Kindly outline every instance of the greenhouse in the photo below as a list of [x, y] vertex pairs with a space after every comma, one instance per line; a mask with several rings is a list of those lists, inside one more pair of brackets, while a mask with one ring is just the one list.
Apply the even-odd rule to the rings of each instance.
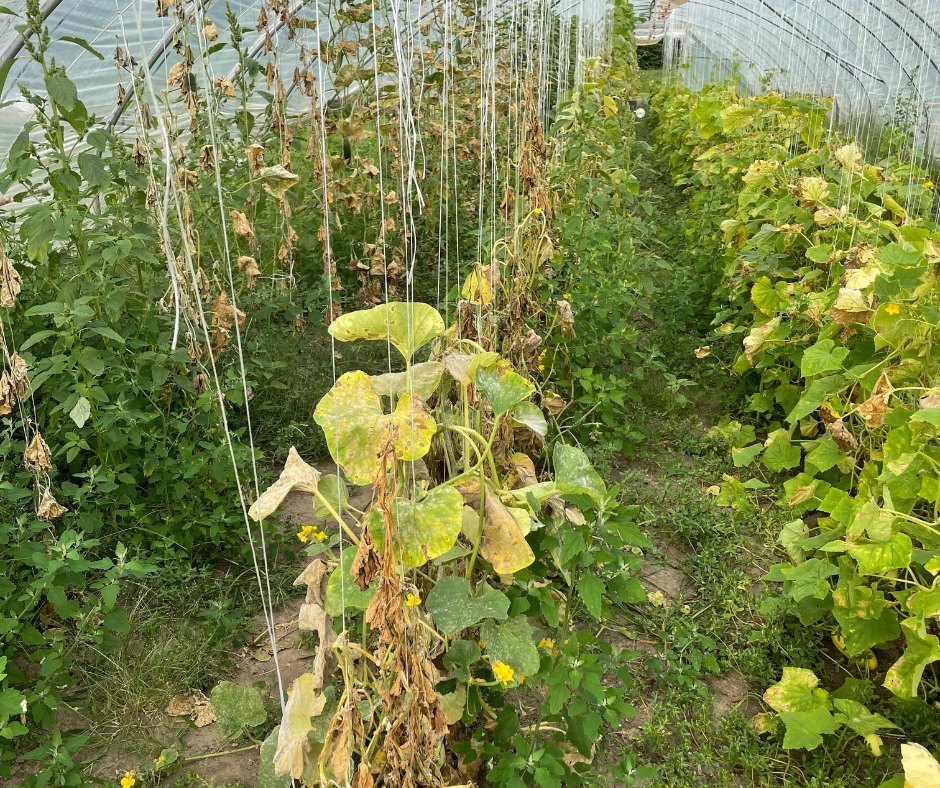
[[322, 0], [10, 0], [0, 17], [0, 785], [215, 788], [940, 788], [940, 352], [940, 197], [940, 5], [934, 0]]

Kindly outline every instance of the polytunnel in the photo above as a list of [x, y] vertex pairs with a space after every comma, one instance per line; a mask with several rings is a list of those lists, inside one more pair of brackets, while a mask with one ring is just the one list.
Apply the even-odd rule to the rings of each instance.
[[671, 10], [669, 2], [656, 4], [669, 13], [664, 25], [664, 58], [669, 67], [683, 67], [683, 78], [693, 87], [738, 74], [749, 92], [756, 93], [766, 90], [833, 97], [838, 121], [861, 132], [873, 124], [892, 122], [907, 125], [921, 147], [936, 152], [940, 147], [940, 6], [932, 0], [693, 0]]
[[6, 0], [0, 11], [0, 785], [123, 788], [630, 788], [940, 787], [940, 215], [938, 0], [310, 0]]

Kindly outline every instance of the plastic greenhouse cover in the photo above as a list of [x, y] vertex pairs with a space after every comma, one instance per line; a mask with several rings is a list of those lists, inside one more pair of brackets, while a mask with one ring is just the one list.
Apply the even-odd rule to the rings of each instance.
[[[52, 42], [49, 52], [58, 65], [64, 65], [90, 115], [109, 117], [117, 107], [117, 84], [121, 83], [132, 93], [129, 71], [115, 69], [114, 49], [119, 45], [139, 63], [155, 57], [151, 71], [157, 91], [164, 85], [170, 68], [179, 58], [171, 44], [175, 22], [172, 8], [167, 17], [158, 17], [152, 0], [47, 0], [40, 4], [43, 10], [52, 8], [46, 20]], [[10, 105], [0, 108], [0, 158], [4, 157], [12, 142], [32, 115], [32, 108], [20, 95], [18, 84], [41, 95], [45, 93], [42, 70], [23, 49], [7, 75], [1, 102]], [[216, 24], [220, 38], [208, 46], [219, 49], [209, 58], [209, 72], [212, 79], [233, 74], [238, 66], [237, 52], [227, 45], [230, 40], [225, 3], [202, 3], [206, 17]], [[316, 50], [318, 38], [316, 31], [298, 26], [294, 40], [288, 42], [287, 27], [279, 27], [275, 33], [272, 19], [272, 37], [280, 53], [281, 76], [286, 86], [291, 84], [300, 46]], [[265, 33], [255, 31], [261, 3], [257, 0], [227, 0], [242, 27], [248, 29], [244, 42], [260, 56]], [[5, 7], [22, 16], [0, 15], [0, 52], [8, 54], [20, 38], [14, 26], [20, 25], [25, 14], [25, 0], [6, 1]], [[291, 96], [291, 105], [298, 110], [309, 105], [309, 100], [296, 90]], [[82, 39], [101, 55], [100, 59], [77, 44], [64, 39], [69, 37]], [[292, 0], [291, 9], [300, 13], [306, 4], [303, 0]], [[329, 22], [323, 18], [320, 29], [326, 33]], [[115, 126], [120, 131], [125, 124], [119, 120]], [[194, 2], [186, 2], [187, 10], [192, 11]], [[124, 112], [133, 112], [133, 102]], [[254, 109], [264, 108], [260, 102]]]
[[[52, 41], [49, 53], [58, 65], [65, 65], [68, 77], [76, 84], [78, 95], [90, 114], [113, 119], [118, 131], [133, 123], [133, 101], [121, 113], [116, 102], [119, 84], [132, 96], [130, 72], [116, 69], [113, 55], [118, 45], [139, 63], [152, 61], [151, 71], [157, 91], [165, 84], [170, 67], [180, 59], [171, 46], [175, 23], [173, 8], [165, 18], [156, 14], [153, 0], [43, 0], [41, 4]], [[0, 66], [15, 54], [15, 60], [6, 79], [0, 102], [0, 133], [0, 160], [4, 159], [11, 144], [33, 114], [31, 105], [20, 96], [19, 85], [39, 94], [45, 93], [42, 71], [23, 48], [15, 52], [22, 39], [15, 28], [24, 21], [26, 0], [7, 0], [3, 6], [14, 14], [0, 14]], [[285, 87], [291, 85], [301, 45], [316, 51], [319, 39], [329, 40], [330, 19], [322, 17], [319, 31], [298, 24], [293, 40], [289, 40], [287, 27], [274, 20], [268, 26], [280, 55], [277, 60]], [[225, 2], [200, 0], [203, 15], [216, 25], [219, 35], [209, 60], [209, 79], [234, 75], [239, 65], [236, 51], [227, 45], [230, 41]], [[244, 43], [260, 59], [266, 34], [255, 31], [262, 0], [227, 0], [241, 27], [247, 30]], [[588, 25], [602, 22], [607, 6], [606, 0], [556, 0], [554, 10], [563, 18], [577, 15]], [[290, 0], [289, 13], [312, 23], [315, 11], [312, 0]], [[413, 18], [430, 13], [434, 4], [425, 0], [400, 4], [402, 12]], [[309, 99], [298, 90], [289, 95], [289, 109], [298, 112], [309, 107]], [[266, 93], [260, 92], [249, 109], [260, 112], [265, 108]], [[195, 9], [195, 0], [175, 0], [191, 14]], [[329, 98], [330, 84], [327, 78], [319, 88], [321, 97]], [[99, 56], [89, 51], [68, 38], [84, 40]], [[224, 100], [222, 110], [229, 104], [234, 111], [234, 100]], [[502, 5], [501, 0], [491, 0], [490, 8]], [[363, 36], [370, 26], [363, 25]]]
[[687, 64], [686, 82], [694, 87], [739, 72], [747, 89], [756, 93], [765, 87], [785, 93], [797, 92], [834, 97], [840, 120], [889, 119], [903, 111], [903, 105], [913, 112], [912, 123], [919, 145], [940, 154], [940, 0], [692, 0], [673, 11], [666, 24], [666, 61], [672, 65]]

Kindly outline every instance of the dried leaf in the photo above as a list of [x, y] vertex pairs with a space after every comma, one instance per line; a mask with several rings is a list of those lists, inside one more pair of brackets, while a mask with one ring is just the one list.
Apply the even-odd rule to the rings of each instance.
[[237, 317], [239, 326], [244, 325], [246, 317], [244, 313], [240, 310], [236, 310], [229, 299], [226, 292], [222, 289], [216, 297], [213, 303], [213, 316], [214, 322], [229, 331], [233, 326]]
[[239, 236], [250, 240], [256, 237], [249, 223], [247, 216], [243, 213], [233, 209], [230, 213], [233, 223], [234, 232]]
[[298, 616], [298, 628], [302, 631], [313, 631], [319, 634], [319, 647], [314, 661], [313, 672], [314, 679], [313, 686], [317, 689], [322, 689], [325, 684], [326, 679], [339, 664], [331, 647], [336, 638], [336, 634], [332, 627], [332, 619], [319, 604], [311, 603], [306, 603], [301, 606]]
[[879, 378], [873, 390], [870, 398], [859, 405], [857, 411], [871, 427], [877, 427], [882, 425], [893, 388], [888, 380], [887, 373], [883, 372]]
[[22, 280], [20, 275], [15, 269], [11, 260], [4, 254], [0, 252], [0, 294], [0, 308], [11, 308], [14, 306], [16, 297], [21, 291]]
[[213, 85], [215, 88], [221, 90], [224, 97], [229, 98], [236, 98], [237, 94], [236, 93], [235, 87], [231, 80], [226, 77], [221, 77], [214, 80]]
[[47, 487], [44, 492], [37, 511], [38, 518], [48, 522], [61, 516], [69, 510], [57, 502], [51, 492], [51, 488]]
[[274, 770], [276, 775], [290, 774], [293, 779], [301, 780], [307, 770], [310, 751], [310, 743], [308, 735], [313, 729], [310, 718], [319, 716], [323, 711], [326, 704], [326, 696], [315, 691], [313, 674], [305, 673], [293, 682], [289, 693], [278, 735], [277, 749], [274, 758]]
[[321, 475], [316, 469], [304, 462], [294, 447], [291, 446], [287, 461], [277, 481], [267, 489], [249, 509], [249, 516], [256, 521], [260, 521], [275, 511], [290, 491], [297, 489], [308, 492], [315, 492]]
[[919, 399], [919, 405], [921, 409], [929, 409], [940, 408], [940, 391], [936, 390], [932, 390]]
[[177, 178], [180, 188], [186, 191], [192, 191], [198, 184], [198, 175], [195, 171], [189, 170], [182, 166], [180, 166], [177, 171]]
[[197, 727], [204, 727], [217, 720], [208, 699], [199, 689], [192, 689], [188, 692], [176, 695], [171, 700], [166, 710], [167, 716], [180, 716], [189, 717]]
[[305, 585], [307, 589], [305, 603], [310, 604], [323, 605], [325, 599], [329, 577], [329, 567], [322, 559], [316, 559], [309, 564], [293, 583], [294, 586]]
[[4, 370], [0, 376], [0, 416], [11, 413], [16, 403], [17, 399], [15, 386], [11, 377], [8, 371]]
[[858, 444], [855, 438], [844, 425], [841, 419], [837, 420], [827, 424], [827, 428], [830, 432], [834, 440], [840, 449], [844, 451], [853, 451], [858, 448]]
[[15, 352], [10, 358], [11, 369], [10, 370], [10, 378], [14, 386], [17, 396], [21, 399], [24, 397], [30, 386], [28, 375], [28, 367], [25, 361]]
[[257, 174], [264, 166], [264, 147], [259, 144], [251, 144], [246, 150], [249, 165]]
[[253, 279], [261, 275], [261, 272], [257, 265], [255, 258], [250, 256], [240, 256], [237, 261], [239, 267], [245, 274], [248, 278]]
[[181, 86], [185, 75], [185, 64], [182, 62], [178, 62], [172, 66], [169, 72], [167, 82], [168, 86]]
[[566, 333], [573, 332], [574, 322], [574, 317], [570, 305], [567, 300], [556, 300], [556, 307], [559, 325], [562, 331]]
[[46, 472], [52, 468], [52, 462], [51, 451], [39, 432], [37, 430], [33, 439], [25, 451], [25, 458], [28, 463], [36, 467], [42, 472]]
[[543, 398], [542, 403], [546, 411], [552, 416], [556, 416], [564, 410], [567, 406], [566, 401], [557, 394], [552, 394]]
[[217, 40], [219, 36], [218, 30], [215, 24], [207, 18], [204, 20], [203, 33], [207, 41], [213, 42]]

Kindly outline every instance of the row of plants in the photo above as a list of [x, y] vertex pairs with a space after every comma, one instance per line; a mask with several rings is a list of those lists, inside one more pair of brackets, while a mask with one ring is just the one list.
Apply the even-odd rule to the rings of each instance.
[[[782, 583], [783, 593], [764, 602], [765, 615], [787, 611], [826, 636], [845, 659], [844, 668], [865, 677], [876, 676], [898, 703], [919, 704], [927, 717], [940, 694], [938, 619], [940, 612], [940, 533], [936, 436], [940, 420], [936, 353], [931, 350], [939, 322], [937, 278], [940, 232], [933, 220], [935, 192], [930, 173], [904, 143], [905, 133], [889, 128], [879, 149], [868, 152], [830, 127], [828, 101], [798, 96], [742, 96], [733, 82], [693, 92], [671, 81], [652, 100], [660, 143], [668, 152], [674, 182], [686, 189], [693, 218], [690, 255], [704, 282], [721, 277], [713, 296], [715, 344], [698, 349], [701, 357], [736, 344], [733, 368], [750, 386], [747, 425], [727, 419], [717, 432], [728, 442], [739, 476], [728, 476], [715, 489], [719, 504], [743, 509], [779, 486], [779, 505], [790, 517], [778, 538], [790, 561], [774, 566], [766, 579]], [[830, 695], [811, 671], [790, 667], [764, 698], [777, 713], [763, 720], [767, 730], [782, 721], [785, 747], [815, 749], [844, 728], [865, 737], [876, 756], [894, 725], [858, 702], [871, 694], [852, 678]]]
[[[41, 69], [45, 91], [18, 90], [35, 114], [15, 140], [0, 172], [0, 190], [12, 197], [0, 222], [4, 369], [0, 392], [2, 479], [0, 642], [0, 777], [7, 777], [17, 756], [45, 764], [28, 781], [82, 783], [76, 756], [88, 736], [51, 737], [64, 688], [83, 681], [77, 665], [118, 648], [129, 627], [120, 591], [179, 562], [214, 562], [220, 550], [242, 562], [250, 555], [236, 488], [253, 488], [263, 447], [250, 451], [248, 401], [262, 420], [279, 418], [284, 362], [269, 356], [264, 332], [319, 332], [345, 308], [392, 299], [414, 268], [410, 294], [433, 299], [439, 287], [434, 257], [440, 252], [448, 272], [458, 270], [464, 248], [437, 248], [437, 238], [455, 239], [475, 225], [479, 206], [452, 195], [477, 192], [480, 146], [471, 97], [479, 92], [478, 56], [469, 30], [444, 38], [455, 22], [438, 9], [421, 25], [429, 46], [411, 57], [425, 71], [427, 105], [439, 108], [420, 117], [424, 204], [448, 202], [448, 211], [414, 211], [403, 186], [404, 127], [394, 120], [412, 85], [397, 90], [385, 82], [400, 65], [390, 23], [371, 31], [372, 7], [330, 3], [328, 40], [301, 48], [293, 85], [283, 85], [277, 29], [283, 22], [294, 36], [294, 19], [282, 2], [261, 3], [256, 24], [245, 28], [227, 5], [158, 3], [155, 12], [176, 27], [166, 82], [153, 93], [127, 42], [119, 41], [113, 55], [118, 103], [129, 105], [121, 133], [88, 111], [71, 77], [49, 52], [66, 44], [102, 61], [108, 56], [78, 37], [53, 38], [37, 0], [28, 0], [22, 18], [25, 55]], [[338, 92], [357, 82], [360, 99], [332, 102], [321, 119], [315, 85], [329, 81]], [[210, 79], [215, 54], [234, 49], [239, 65], [234, 78]], [[438, 58], [460, 38], [469, 44], [445, 69]], [[450, 12], [472, 19], [470, 6]], [[251, 45], [258, 37], [266, 38], [263, 52]]]
[[[334, 782], [358, 786], [457, 784], [485, 780], [497, 786], [630, 785], [638, 772], [633, 757], [600, 752], [604, 731], [636, 713], [623, 698], [633, 684], [626, 664], [634, 655], [599, 640], [591, 630], [616, 605], [647, 598], [636, 576], [648, 541], [634, 524], [636, 509], [620, 504], [618, 487], [608, 489], [583, 451], [563, 440], [565, 404], [552, 362], [557, 347], [573, 352], [575, 319], [566, 293], [550, 308], [556, 268], [576, 280], [563, 243], [556, 244], [559, 223], [576, 214], [563, 190], [574, 189], [572, 168], [562, 178], [552, 164], [571, 140], [591, 152], [624, 133], [618, 114], [628, 87], [621, 60], [591, 64], [585, 84], [561, 110], [557, 133], [545, 140], [532, 102], [525, 105], [524, 136], [512, 165], [525, 173], [507, 205], [529, 198], [530, 210], [509, 222], [510, 234], [494, 243], [486, 261], [467, 275], [452, 325], [428, 304], [391, 302], [337, 316], [328, 329], [339, 343], [375, 340], [395, 347], [402, 371], [377, 375], [348, 371], [318, 403], [314, 416], [344, 477], [321, 475], [294, 452], [279, 480], [254, 503], [250, 514], [259, 519], [270, 515], [293, 488], [313, 492], [315, 509], [330, 525], [299, 532], [313, 560], [297, 581], [308, 587], [299, 626], [317, 633], [320, 648], [312, 670], [293, 683], [281, 724], [262, 748], [261, 779], [266, 786]], [[372, 484], [372, 502], [363, 512], [350, 507], [346, 484]], [[615, 21], [618, 43], [631, 19], [628, 5], [617, 4]], [[616, 186], [629, 178], [619, 158], [606, 167], [619, 170]], [[578, 138], [562, 136], [577, 118]]]

